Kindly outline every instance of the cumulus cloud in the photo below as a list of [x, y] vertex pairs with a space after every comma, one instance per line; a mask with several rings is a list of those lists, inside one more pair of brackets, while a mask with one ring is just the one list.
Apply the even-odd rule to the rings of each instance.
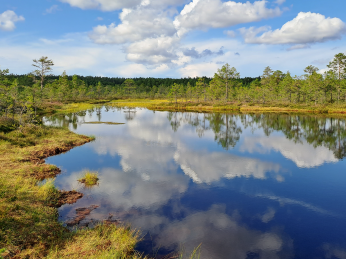
[[7, 31], [12, 31], [16, 28], [15, 23], [16, 22], [25, 20], [23, 16], [18, 16], [14, 11], [8, 10], [0, 14], [0, 30]]
[[[344, 22], [338, 18], [327, 18], [323, 15], [316, 13], [306, 12], [300, 12], [297, 17], [283, 25], [281, 29], [273, 30], [269, 27], [262, 27], [258, 28], [252, 27], [248, 29], [242, 27], [240, 31], [243, 36], [246, 43], [259, 44], [307, 44], [327, 41], [332, 40], [340, 39], [346, 30], [346, 27]], [[258, 36], [261, 32], [262, 34]], [[302, 45], [298, 45], [298, 47]]]
[[258, 258], [269, 258], [274, 259], [282, 257], [282, 251], [285, 250], [286, 254], [290, 242], [274, 231], [263, 232], [251, 229], [238, 221], [236, 216], [232, 217], [225, 213], [225, 208], [219, 205], [213, 205], [210, 210], [192, 213], [191, 212], [182, 220], [177, 220], [164, 225], [160, 230], [158, 235], [155, 241], [161, 246], [169, 248], [177, 244], [184, 244], [184, 257], [188, 258], [192, 251], [201, 244], [200, 259], [213, 258], [224, 258], [226, 254], [228, 258], [248, 258], [248, 254], [254, 253], [258, 254]]
[[307, 141], [303, 139], [302, 143], [295, 143], [291, 141], [283, 136], [272, 136], [271, 138], [263, 137], [245, 137], [244, 141], [241, 147], [240, 146], [240, 151], [246, 151], [252, 153], [256, 152], [261, 153], [266, 153], [272, 150], [279, 152], [285, 157], [289, 159], [295, 163], [298, 167], [305, 168], [310, 168], [319, 166], [325, 163], [335, 162], [339, 161], [335, 157], [332, 151], [328, 150], [328, 148], [321, 146], [315, 147], [307, 143]]
[[152, 8], [141, 7], [136, 9], [124, 9], [120, 15], [121, 23], [118, 25], [112, 24], [108, 26], [102, 25], [95, 27], [89, 36], [95, 43], [102, 44], [120, 44], [128, 42], [134, 42], [149, 38], [154, 38], [162, 36], [173, 36], [176, 32], [172, 22], [169, 18], [167, 12], [163, 12]]
[[[273, 9], [267, 9], [265, 1], [257, 1], [252, 4], [248, 2], [243, 4], [231, 1], [223, 3], [219, 0], [195, 0], [185, 6], [181, 13], [174, 17], [177, 13], [176, 8], [172, 7], [188, 2], [185, 0], [176, 1], [170, 0], [144, 0], [140, 3], [123, 9], [119, 17], [121, 21], [119, 24], [101, 25], [94, 27], [89, 36], [92, 41], [99, 44], [131, 44], [124, 46], [124, 51], [127, 55], [127, 60], [136, 63], [155, 66], [168, 63], [181, 65], [188, 61], [188, 57], [198, 58], [216, 55], [222, 55], [223, 51], [214, 52], [210, 49], [206, 49], [199, 54], [194, 48], [186, 49], [180, 49], [180, 43], [183, 35], [188, 31], [192, 29], [214, 28], [225, 27], [246, 22], [251, 22], [279, 15], [281, 12], [279, 8]], [[101, 5], [101, 0], [94, 0], [91, 5], [94, 8], [98, 8], [96, 2]], [[101, 6], [105, 6], [110, 2], [103, 0]], [[83, 6], [87, 5], [88, 1], [83, 3]], [[62, 0], [71, 2], [73, 0]], [[231, 35], [231, 31], [227, 34]]]
[[127, 54], [126, 58], [130, 61], [143, 64], [154, 65], [160, 65], [164, 63], [171, 63], [173, 59], [178, 59], [178, 56], [175, 51], [178, 47], [179, 43], [179, 38], [175, 37], [168, 37], [162, 36], [158, 38], [148, 38], [141, 41], [130, 44], [125, 50]]
[[243, 23], [255, 22], [260, 20], [281, 15], [281, 11], [279, 8], [271, 9], [266, 7], [266, 1], [256, 1], [253, 3], [248, 2], [242, 3], [231, 1], [223, 2], [220, 0], [193, 0], [190, 4], [186, 5], [179, 15], [176, 18], [174, 22], [177, 28], [179, 28], [181, 33], [183, 33], [191, 29], [199, 29], [220, 28], [232, 26]]
[[275, 177], [281, 181], [283, 179], [279, 172], [281, 168], [279, 164], [263, 162], [259, 160], [231, 155], [226, 153], [216, 152], [208, 152], [194, 151], [180, 147], [179, 151], [176, 152], [174, 157], [176, 161], [181, 167], [185, 174], [190, 176], [196, 183], [210, 183], [219, 181], [222, 178], [226, 178], [230, 179], [238, 177], [245, 177], [247, 178], [252, 177], [258, 179], [267, 179], [267, 172], [273, 172]]

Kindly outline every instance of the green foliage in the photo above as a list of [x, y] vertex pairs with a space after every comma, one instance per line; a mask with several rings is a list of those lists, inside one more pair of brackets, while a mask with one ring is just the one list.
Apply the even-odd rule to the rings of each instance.
[[1, 256], [4, 252], [5, 254], [6, 249], [5, 248], [1, 248], [3, 249], [0, 249], [0, 259], [5, 259]]
[[80, 179], [77, 180], [87, 186], [92, 186], [97, 184], [99, 180], [98, 176], [98, 172], [86, 171], [84, 171]]

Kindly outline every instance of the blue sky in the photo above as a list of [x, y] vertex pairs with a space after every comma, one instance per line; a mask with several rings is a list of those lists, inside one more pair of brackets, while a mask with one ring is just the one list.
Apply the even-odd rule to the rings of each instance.
[[46, 55], [55, 62], [54, 73], [61, 74], [65, 69], [68, 74], [119, 77], [163, 77], [212, 76], [225, 62], [237, 68], [242, 77], [249, 76], [253, 77], [261, 75], [266, 66], [296, 75], [302, 75], [305, 67], [312, 64], [320, 68], [322, 73], [335, 54], [346, 51], [346, 16], [345, 12], [346, 4], [345, 0], [305, 0], [236, 1], [208, 0], [30, 0], [1, 0], [0, 9], [0, 69], [9, 68], [11, 73], [20, 74], [30, 73], [32, 60]]

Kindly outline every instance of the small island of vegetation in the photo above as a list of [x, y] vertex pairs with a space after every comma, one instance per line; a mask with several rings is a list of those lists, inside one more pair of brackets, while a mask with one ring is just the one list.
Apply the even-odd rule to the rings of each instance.
[[99, 180], [98, 176], [98, 172], [84, 171], [80, 179], [78, 179], [79, 182], [85, 184], [85, 186], [93, 186], [97, 184]]

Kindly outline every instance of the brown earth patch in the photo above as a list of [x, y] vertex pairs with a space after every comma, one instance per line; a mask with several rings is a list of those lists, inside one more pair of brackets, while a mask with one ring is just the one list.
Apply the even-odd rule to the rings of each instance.
[[[59, 169], [58, 167], [51, 165], [45, 164], [36, 164], [38, 165], [34, 167], [33, 170], [29, 175], [34, 178], [42, 181], [43, 180], [48, 178], [52, 178], [61, 173], [60, 167]], [[43, 162], [44, 163], [44, 160], [42, 160]]]
[[76, 191], [59, 191], [60, 193], [60, 195], [57, 202], [54, 206], [54, 207], [58, 208], [65, 204], [73, 204], [77, 202], [77, 200], [83, 197], [83, 194]]
[[64, 153], [70, 150], [75, 147], [83, 145], [86, 143], [90, 142], [92, 140], [88, 137], [86, 136], [82, 136], [80, 137], [84, 140], [82, 141], [77, 143], [72, 141], [70, 142], [68, 141], [64, 144], [59, 147], [47, 147], [47, 148], [35, 151], [32, 152], [30, 157], [28, 157], [28, 160], [37, 163], [42, 163], [42, 160], [51, 156], [60, 155], [58, 154]]
[[84, 208], [80, 208], [76, 209], [76, 217], [66, 222], [67, 226], [74, 226], [78, 225], [81, 221], [85, 219], [85, 217], [89, 215], [92, 211], [99, 207], [100, 206], [94, 205], [89, 206], [91, 207]]

